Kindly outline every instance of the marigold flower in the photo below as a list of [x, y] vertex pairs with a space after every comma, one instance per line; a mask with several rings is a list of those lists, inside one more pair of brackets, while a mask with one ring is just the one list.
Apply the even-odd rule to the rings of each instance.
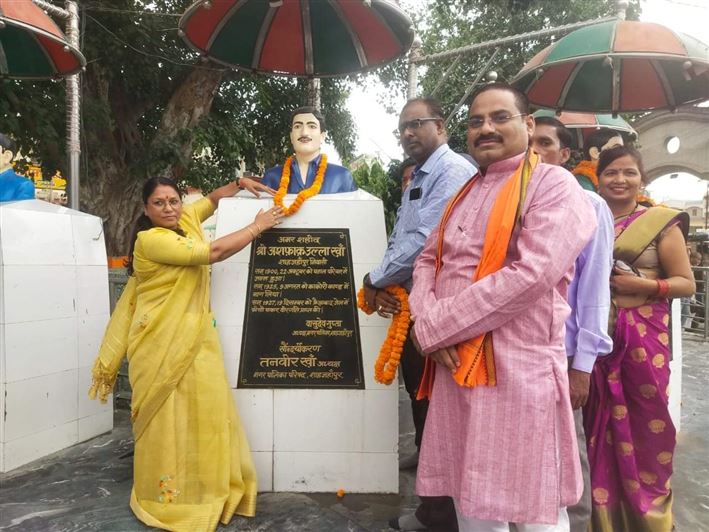
[[299, 192], [294, 201], [289, 207], [284, 207], [283, 200], [287, 191], [291, 175], [291, 164], [294, 156], [289, 156], [285, 161], [278, 190], [274, 198], [274, 204], [282, 208], [286, 217], [295, 214], [306, 200], [318, 194], [322, 186], [327, 165], [327, 157], [324, 153], [321, 157], [317, 172], [313, 183], [310, 187]]

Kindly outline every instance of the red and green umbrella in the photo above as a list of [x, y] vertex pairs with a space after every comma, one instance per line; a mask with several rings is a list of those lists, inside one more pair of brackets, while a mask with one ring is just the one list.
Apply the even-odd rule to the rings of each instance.
[[614, 117], [610, 114], [605, 114], [587, 113], [564, 111], [559, 114], [551, 110], [542, 109], [537, 111], [532, 115], [536, 118], [543, 117], [556, 118], [564, 124], [566, 128], [572, 130], [575, 134], [578, 147], [583, 148], [585, 140], [595, 131], [601, 129], [611, 129], [624, 133], [633, 138], [637, 138], [637, 134], [629, 123], [619, 116]]
[[511, 83], [528, 94], [531, 103], [540, 107], [573, 111], [604, 113], [633, 112], [667, 108], [674, 109], [681, 105], [709, 99], [709, 47], [693, 37], [673, 31], [659, 24], [617, 20], [587, 27], [574, 31], [540, 52], [526, 64]]
[[81, 70], [87, 63], [79, 50], [70, 45], [58, 27], [48, 15], [30, 0], [0, 0], [0, 77], [43, 79], [71, 75]]
[[179, 33], [191, 47], [209, 59], [228, 66], [246, 70], [309, 77], [324, 77], [339, 76], [367, 70], [390, 62], [406, 53], [412, 44], [414, 33], [411, 19], [391, 0], [198, 0], [186, 10], [179, 23]]

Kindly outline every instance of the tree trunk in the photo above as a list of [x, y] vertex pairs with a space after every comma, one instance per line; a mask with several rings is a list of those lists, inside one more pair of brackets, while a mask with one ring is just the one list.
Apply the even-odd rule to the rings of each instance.
[[[141, 194], [143, 182], [147, 178], [159, 175], [180, 179], [191, 162], [193, 136], [190, 131], [210, 112], [214, 95], [225, 72], [217, 69], [195, 67], [175, 89], [163, 113], [159, 130], [150, 141], [139, 136], [137, 124], [145, 104], [133, 102], [119, 88], [107, 87], [99, 72], [87, 76], [87, 88], [95, 98], [106, 101], [112, 110], [112, 128], [95, 127], [89, 134], [93, 134], [87, 141], [92, 157], [88, 176], [84, 176], [81, 201], [83, 210], [103, 218], [108, 256], [122, 256], [128, 253], [134, 225], [143, 208]], [[159, 151], [158, 146], [173, 146], [171, 159], [158, 165], [159, 170], [153, 173], [146, 168], [146, 159], [149, 163], [153, 152]]]

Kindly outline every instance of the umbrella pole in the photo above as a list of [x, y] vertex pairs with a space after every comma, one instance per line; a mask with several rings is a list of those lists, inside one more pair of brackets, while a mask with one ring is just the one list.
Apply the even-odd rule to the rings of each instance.
[[316, 109], [321, 110], [321, 86], [319, 78], [309, 78], [308, 81], [308, 92], [307, 90], [308, 105]]
[[[70, 208], [80, 211], [80, 151], [80, 96], [79, 73], [70, 76], [67, 80], [67, 149], [69, 161], [69, 181], [70, 187], [69, 196]], [[77, 2], [71, 0], [67, 0], [65, 4], [70, 17], [67, 21], [67, 37], [71, 45], [79, 50], [79, 18]]]
[[[80, 139], [79, 125], [80, 115], [79, 73], [66, 77], [67, 88], [66, 93], [67, 119], [67, 137], [66, 146], [69, 163], [69, 173], [68, 177], [69, 189], [69, 204], [72, 209], [79, 210], [79, 192], [80, 180], [79, 173]], [[50, 14], [66, 21], [66, 34], [69, 44], [79, 50], [79, 17], [77, 1], [72, 0], [65, 0], [65, 10], [43, 0], [33, 0], [33, 3]]]
[[418, 81], [417, 70], [417, 63], [422, 57], [421, 49], [422, 47], [422, 42], [419, 36], [415, 35], [408, 57], [408, 72], [407, 95], [407, 99], [412, 99], [416, 97]]

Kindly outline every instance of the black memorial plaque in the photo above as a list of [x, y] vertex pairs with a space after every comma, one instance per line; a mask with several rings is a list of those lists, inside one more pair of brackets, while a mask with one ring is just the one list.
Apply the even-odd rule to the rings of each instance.
[[333, 388], [364, 389], [364, 381], [349, 233], [349, 229], [275, 229], [264, 232], [252, 245], [244, 326], [238, 381], [238, 388]]

